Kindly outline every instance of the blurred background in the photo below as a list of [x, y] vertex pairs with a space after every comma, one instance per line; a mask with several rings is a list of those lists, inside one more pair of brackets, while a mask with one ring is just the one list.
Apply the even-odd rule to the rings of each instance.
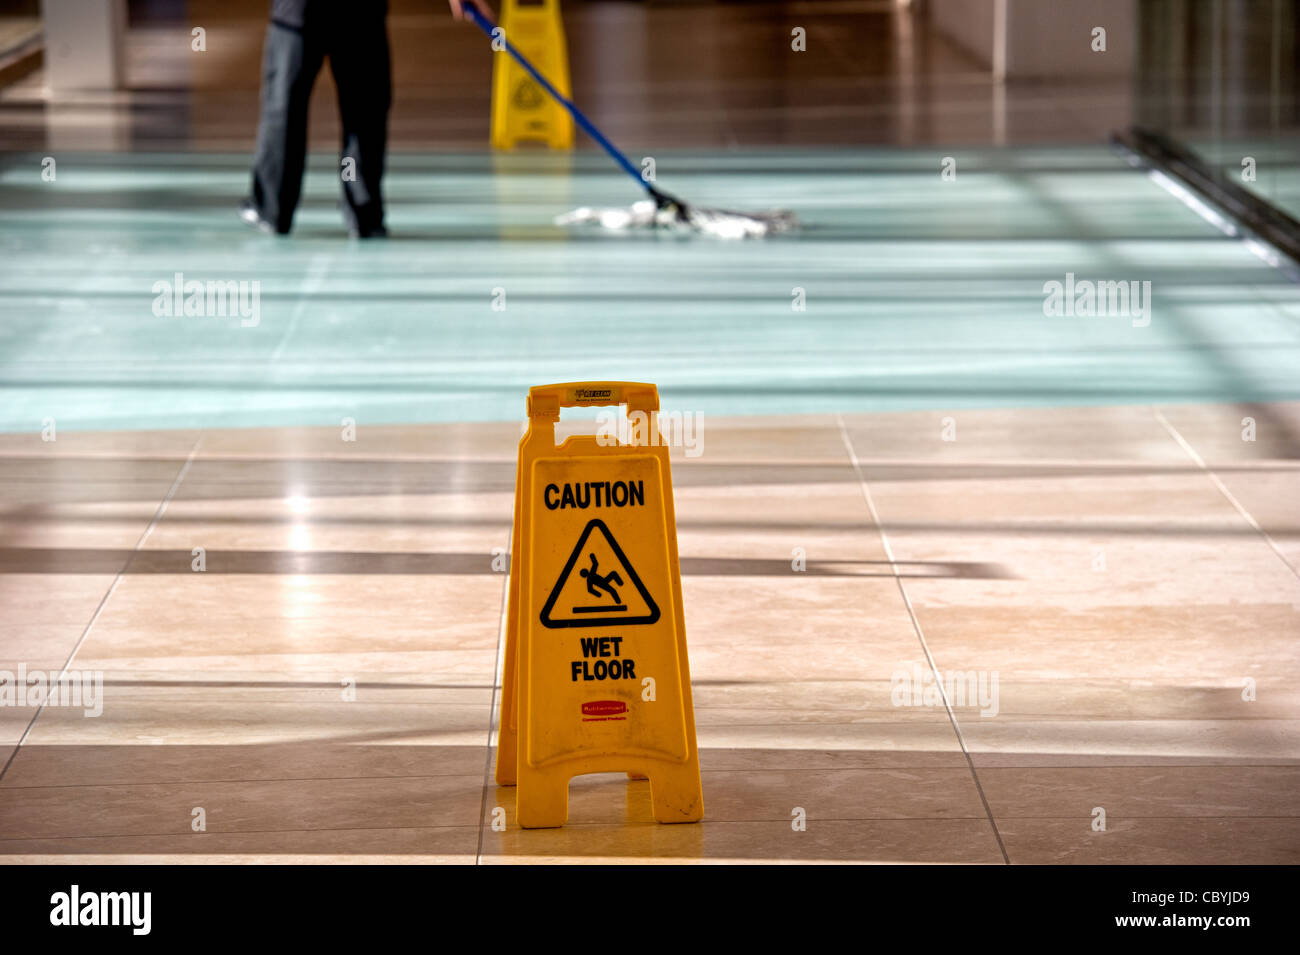
[[[1209, 145], [1237, 137], [1284, 139], [1297, 129], [1297, 4], [1292, 0], [1094, 0], [1076, 3], [1035, 0], [729, 0], [566, 0], [563, 7], [576, 100], [618, 140], [686, 147], [965, 144], [1089, 141], [1136, 122]], [[20, 0], [4, 0], [0, 7], [4, 148], [122, 148], [237, 150], [251, 147], [268, 0], [48, 0]], [[392, 130], [397, 149], [473, 149], [486, 143], [491, 62], [476, 31], [452, 20], [439, 0], [390, 0], [396, 98]], [[331, 80], [323, 74], [313, 110], [313, 142], [328, 148], [338, 139]], [[807, 56], [789, 56], [789, 30], [802, 26], [807, 32]], [[208, 31], [206, 55], [194, 56], [186, 39], [196, 24]], [[1105, 25], [1105, 56], [1091, 48], [1090, 30]]]

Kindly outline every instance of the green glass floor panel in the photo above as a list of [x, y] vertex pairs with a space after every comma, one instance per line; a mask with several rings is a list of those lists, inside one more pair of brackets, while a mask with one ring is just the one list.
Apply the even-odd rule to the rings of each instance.
[[[0, 430], [28, 431], [52, 417], [61, 429], [212, 427], [421, 422], [518, 419], [527, 386], [552, 380], [621, 378], [657, 381], [669, 408], [716, 414], [1284, 399], [1300, 397], [1300, 285], [1212, 226], [1104, 147], [1014, 151], [785, 151], [766, 154], [656, 155], [658, 183], [690, 201], [735, 208], [790, 207], [805, 224], [799, 234], [750, 242], [564, 230], [551, 218], [577, 205], [624, 205], [638, 198], [636, 187], [595, 155], [394, 155], [386, 182], [391, 240], [366, 243], [346, 240], [339, 217], [333, 158], [315, 156], [293, 238], [262, 236], [239, 223], [234, 210], [248, 179], [243, 155], [59, 155], [55, 182], [42, 181], [40, 156], [9, 155], [0, 167]], [[1151, 282], [1149, 324], [1133, 314], [1093, 317], [1044, 315], [1044, 283], [1074, 280]], [[155, 315], [158, 283], [174, 283], [178, 272], [185, 281], [257, 283], [257, 315]], [[941, 178], [943, 155], [956, 158], [956, 179]], [[791, 307], [802, 288], [806, 310]]]

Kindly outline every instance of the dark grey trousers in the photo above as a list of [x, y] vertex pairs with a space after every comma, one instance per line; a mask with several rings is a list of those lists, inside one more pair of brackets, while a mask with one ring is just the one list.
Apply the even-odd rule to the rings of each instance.
[[344, 214], [349, 228], [365, 233], [382, 225], [384, 215], [381, 185], [386, 150], [387, 116], [391, 100], [391, 79], [389, 49], [384, 16], [364, 13], [365, 2], [350, 17], [309, 17], [301, 28], [273, 20], [268, 28], [263, 53], [260, 119], [252, 175], [252, 198], [260, 214], [281, 232], [289, 232], [300, 195], [306, 154], [309, 98], [317, 75], [328, 56], [337, 91], [342, 130], [341, 161], [337, 172], [341, 180]]

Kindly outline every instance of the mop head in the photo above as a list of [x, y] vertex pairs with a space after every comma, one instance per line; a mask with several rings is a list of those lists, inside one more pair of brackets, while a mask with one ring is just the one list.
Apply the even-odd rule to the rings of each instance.
[[702, 207], [675, 202], [661, 204], [647, 198], [628, 207], [608, 208], [581, 207], [558, 217], [554, 221], [559, 225], [596, 225], [607, 230], [626, 231], [641, 229], [673, 231], [685, 234], [703, 234], [723, 238], [755, 238], [793, 230], [798, 224], [793, 212], [778, 210], [750, 214]]

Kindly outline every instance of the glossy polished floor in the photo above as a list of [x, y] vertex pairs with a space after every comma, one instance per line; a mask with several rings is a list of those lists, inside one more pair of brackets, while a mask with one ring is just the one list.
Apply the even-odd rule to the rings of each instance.
[[[941, 155], [929, 150], [822, 150], [669, 154], [659, 157], [660, 182], [701, 203], [742, 209], [776, 205], [796, 210], [804, 225], [797, 235], [751, 244], [565, 230], [551, 218], [579, 204], [624, 205], [637, 191], [597, 156], [545, 157], [473, 154], [399, 158], [387, 179], [393, 239], [381, 246], [345, 240], [328, 159], [313, 167], [293, 240], [246, 230], [233, 211], [246, 182], [245, 156], [63, 154], [55, 183], [39, 181], [39, 155], [11, 155], [0, 169], [0, 290], [15, 320], [0, 326], [0, 430], [37, 431], [51, 418], [61, 430], [336, 425], [346, 416], [368, 424], [516, 419], [527, 386], [548, 381], [614, 378], [657, 382], [674, 410], [720, 415], [1010, 406], [1283, 400], [1300, 397], [1296, 368], [1300, 284], [1207, 222], [1105, 146], [955, 150], [957, 179], [941, 180]], [[1149, 313], [1086, 317], [1045, 314], [1045, 285], [1083, 279], [1150, 283]], [[174, 301], [178, 274], [183, 282], [246, 282], [248, 316], [156, 314]]]
[[[491, 566], [509, 540], [516, 424], [364, 427], [347, 443], [338, 429], [222, 430], [3, 437], [2, 666], [103, 672], [102, 716], [71, 707], [1, 708], [0, 851], [10, 860], [545, 860], [618, 858], [942, 862], [1300, 862], [1300, 654], [1296, 645], [1300, 550], [1295, 511], [1300, 403], [1259, 406], [1170, 406], [956, 412], [956, 441], [943, 441], [945, 421], [933, 412], [707, 419], [700, 457], [676, 456], [674, 478], [707, 817], [699, 826], [661, 826], [650, 820], [647, 784], [603, 775], [575, 780], [567, 828], [524, 832], [513, 825], [513, 792], [491, 783], [491, 733], [506, 577]], [[933, 670], [983, 680], [984, 700], [920, 703], [897, 688]], [[1256, 442], [1240, 440], [1244, 416], [1260, 423]], [[205, 547], [206, 571], [193, 571], [194, 547]], [[505, 809], [506, 831], [492, 829], [495, 808]], [[807, 830], [791, 828], [795, 809], [806, 811]], [[207, 831], [191, 831], [201, 807]]]
[[[1103, 143], [1130, 115], [1129, 93], [1105, 86], [996, 88], [961, 52], [875, 3], [724, 5], [714, 10], [574, 3], [571, 30], [577, 94], [629, 149], [654, 150], [661, 183], [705, 204], [795, 209], [801, 232], [759, 244], [567, 231], [551, 219], [576, 204], [625, 204], [635, 196], [600, 157], [486, 154], [488, 59], [404, 0], [392, 4], [398, 77], [389, 243], [348, 243], [335, 208], [332, 104], [322, 77], [305, 205], [291, 241], [245, 231], [232, 211], [245, 186], [261, 4], [190, 4], [210, 29], [208, 60], [184, 54], [188, 22], [143, 15], [132, 25], [133, 88], [116, 96], [46, 103], [36, 75], [0, 97], [0, 670], [103, 674], [102, 706], [0, 705], [0, 861], [762, 861], [1055, 863], [1300, 863], [1300, 288], [1291, 272], [1208, 221]], [[515, 826], [513, 792], [491, 782], [515, 454], [527, 386], [586, 377], [657, 381], [667, 410], [698, 415], [698, 456], [673, 449], [680, 548], [706, 810], [702, 825], [659, 826], [650, 819], [647, 783], [600, 775], [573, 781], [568, 827], [526, 832]], [[1067, 279], [1151, 282], [1146, 315], [1049, 316], [1044, 285]], [[256, 316], [160, 316], [155, 283], [188, 280], [259, 283]], [[792, 66], [716, 53], [752, 48], [806, 14], [820, 55]], [[645, 35], [623, 85], [594, 60]], [[1287, 155], [1258, 150], [1265, 191], [1287, 180]], [[924, 693], [933, 675], [952, 681], [945, 697]], [[52, 151], [58, 178], [39, 175]]]

